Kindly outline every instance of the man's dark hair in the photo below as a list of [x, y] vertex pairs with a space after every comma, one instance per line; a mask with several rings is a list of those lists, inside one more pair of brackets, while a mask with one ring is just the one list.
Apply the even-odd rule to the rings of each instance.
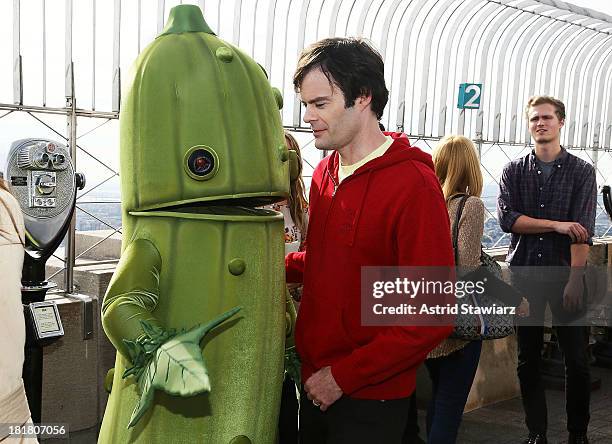
[[371, 109], [379, 120], [388, 101], [388, 91], [385, 85], [384, 72], [384, 65], [381, 55], [371, 46], [362, 39], [350, 38], [327, 38], [313, 44], [302, 52], [293, 79], [294, 89], [298, 92], [306, 74], [313, 69], [320, 68], [331, 84], [339, 86], [344, 95], [346, 108], [352, 107], [359, 96], [372, 96]]
[[525, 114], [528, 119], [529, 117], [529, 109], [532, 107], [544, 104], [549, 104], [555, 106], [555, 112], [557, 116], [560, 121], [564, 121], [566, 116], [565, 110], [565, 106], [563, 102], [551, 96], [531, 96], [528, 100], [525, 110]]

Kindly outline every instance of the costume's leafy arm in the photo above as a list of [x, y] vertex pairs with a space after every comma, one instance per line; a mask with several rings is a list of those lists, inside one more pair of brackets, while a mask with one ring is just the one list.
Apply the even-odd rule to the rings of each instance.
[[153, 243], [145, 239], [136, 239], [123, 251], [119, 263], [107, 290], [102, 307], [102, 321], [106, 334], [117, 350], [127, 359], [132, 359], [128, 347], [123, 340], [135, 341], [146, 336], [140, 321], [144, 321], [152, 328], [161, 328], [161, 324], [152, 313], [157, 305], [159, 297], [159, 282], [162, 264], [161, 256]]
[[239, 306], [223, 314], [206, 324], [197, 326], [188, 331], [164, 328], [152, 313], [157, 305], [159, 297], [159, 280], [162, 264], [160, 255], [153, 243], [145, 239], [137, 239], [128, 246], [122, 254], [119, 264], [107, 291], [102, 308], [103, 324], [108, 337], [117, 349], [133, 365], [124, 372], [123, 377], [135, 376], [138, 380], [141, 397], [133, 412], [128, 427], [135, 425], [152, 403], [155, 389], [160, 389], [171, 395], [190, 396], [209, 391], [210, 383], [199, 343], [206, 333], [239, 311]]

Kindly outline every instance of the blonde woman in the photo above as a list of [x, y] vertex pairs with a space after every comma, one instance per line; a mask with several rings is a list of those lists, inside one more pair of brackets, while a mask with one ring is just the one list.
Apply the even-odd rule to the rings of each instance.
[[[25, 327], [23, 308], [21, 301], [21, 279], [24, 254], [24, 223], [22, 213], [17, 201], [10, 193], [4, 180], [0, 178], [0, 268], [2, 275], [0, 279], [0, 424], [24, 425], [31, 422], [30, 414], [25, 393], [22, 377], [22, 371], [24, 359]], [[36, 438], [12, 434], [8, 439], [9, 430], [5, 427], [0, 429], [0, 442], [8, 441], [22, 443], [37, 443]]]
[[[441, 185], [446, 202], [451, 226], [455, 223], [459, 205], [463, 197], [467, 196], [463, 210], [458, 221], [457, 266], [474, 269], [480, 266], [481, 240], [483, 234], [485, 207], [480, 197], [483, 186], [483, 180], [474, 144], [464, 136], [448, 136], [441, 140], [432, 155], [435, 171]], [[465, 405], [477, 368], [481, 351], [482, 341], [469, 341], [450, 338], [445, 340], [428, 355], [426, 365], [432, 381], [432, 397], [427, 413], [428, 444], [455, 444]]]

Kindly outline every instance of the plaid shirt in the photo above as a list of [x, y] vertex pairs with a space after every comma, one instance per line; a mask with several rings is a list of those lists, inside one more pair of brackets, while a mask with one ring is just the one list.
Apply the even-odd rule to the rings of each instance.
[[520, 215], [525, 215], [533, 218], [560, 221], [574, 221], [580, 223], [593, 237], [595, 224], [596, 210], [597, 188], [595, 170], [592, 165], [569, 153], [562, 146], [561, 153], [554, 162], [553, 171], [544, 183], [543, 176], [533, 149], [530, 154], [509, 163], [504, 167], [500, 183], [500, 192], [497, 205], [498, 220], [503, 231], [512, 234], [507, 260], [510, 265], [523, 266], [566, 266], [571, 264], [570, 237], [553, 232], [538, 234], [522, 234], [512, 233], [513, 225]]

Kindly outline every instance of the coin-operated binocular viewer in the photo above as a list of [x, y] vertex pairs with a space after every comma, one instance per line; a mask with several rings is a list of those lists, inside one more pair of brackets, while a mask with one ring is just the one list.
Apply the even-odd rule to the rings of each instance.
[[40, 416], [42, 385], [42, 346], [52, 338], [62, 336], [64, 331], [55, 302], [45, 300], [46, 291], [56, 285], [45, 280], [45, 263], [64, 239], [74, 213], [77, 191], [85, 187], [85, 176], [75, 172], [73, 161], [66, 146], [50, 140], [30, 138], [13, 142], [10, 149], [5, 174], [11, 192], [19, 203], [24, 216], [26, 239], [24, 263], [22, 278], [22, 297], [26, 318], [26, 340], [25, 359], [23, 376], [33, 421], [40, 422]]

